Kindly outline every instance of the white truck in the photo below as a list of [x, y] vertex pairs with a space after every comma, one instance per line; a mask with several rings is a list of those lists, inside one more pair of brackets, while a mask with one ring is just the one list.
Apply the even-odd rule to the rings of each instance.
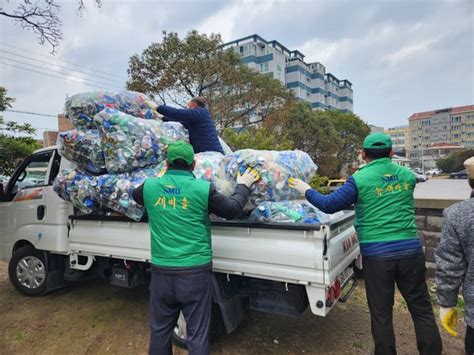
[[[20, 164], [5, 186], [0, 185], [0, 259], [9, 262], [9, 278], [16, 289], [26, 295], [42, 295], [77, 281], [94, 277], [103, 278], [118, 286], [131, 287], [144, 284], [149, 276], [150, 248], [149, 230], [146, 221], [136, 222], [124, 217], [95, 215], [76, 215], [72, 205], [58, 197], [51, 186], [60, 169], [71, 167], [71, 163], [60, 156], [56, 147], [48, 147], [37, 151]], [[213, 301], [211, 325], [211, 336], [223, 330], [230, 334], [240, 323], [249, 309], [297, 317], [309, 306], [313, 314], [325, 317], [338, 301], [345, 302], [356, 285], [353, 266], [359, 255], [358, 241], [353, 225], [354, 211], [345, 211], [341, 217], [328, 224], [270, 224], [239, 221], [214, 221], [212, 227], [213, 261]], [[184, 345], [186, 334], [184, 318], [180, 317], [173, 336], [178, 345]]]

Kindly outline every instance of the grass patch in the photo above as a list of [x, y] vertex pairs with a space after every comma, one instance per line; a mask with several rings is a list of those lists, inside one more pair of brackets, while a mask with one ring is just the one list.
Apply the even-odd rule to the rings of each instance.
[[363, 348], [363, 345], [362, 341], [356, 341], [354, 342], [353, 342], [352, 346], [354, 347], [352, 348], [361, 349]]
[[21, 341], [25, 338], [24, 337], [23, 333], [19, 330], [15, 330], [12, 335], [13, 339], [16, 341]]

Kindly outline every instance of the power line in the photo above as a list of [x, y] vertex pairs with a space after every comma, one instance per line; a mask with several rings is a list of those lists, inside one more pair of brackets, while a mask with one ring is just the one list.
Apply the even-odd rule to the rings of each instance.
[[57, 78], [69, 81], [77, 82], [85, 85], [99, 88], [104, 90], [108, 90], [104, 87], [92, 84], [90, 84], [86, 82], [63, 77], [54, 75], [52, 74], [46, 73], [31, 69], [18, 66], [13, 64], [0, 62], [0, 64], [5, 65], [32, 72], [42, 74], [48, 76]]
[[50, 65], [58, 66], [57, 67], [72, 71], [99, 78], [109, 81], [118, 83], [124, 85], [123, 81], [120, 81], [97, 75], [98, 74], [89, 73], [76, 69], [74, 69], [59, 65], [55, 63], [46, 61], [26, 56], [21, 55], [13, 52], [0, 49], [0, 52], [3, 52], [8, 54], [11, 55], [19, 57], [38, 62]]
[[57, 118], [57, 115], [46, 114], [33, 112], [25, 111], [21, 111], [9, 109], [8, 109], [4, 111], [15, 113], [27, 114], [39, 116], [52, 117]]
[[[101, 71], [95, 69], [91, 69], [86, 66], [76, 64], [56, 59], [58, 61], [69, 65], [78, 67], [86, 69], [90, 71], [92, 71], [115, 77], [119, 79], [122, 79], [113, 74]], [[46, 55], [35, 52], [18, 47], [2, 42], [0, 42], [0, 45], [6, 46], [12, 48], [26, 52], [32, 54], [51, 59], [51, 57]]]
[[[0, 59], [3, 59], [11, 61], [17, 63], [30, 66], [36, 68], [44, 70], [54, 72], [52, 73], [67, 75], [71, 78], [74, 79], [86, 80], [90, 82], [102, 85], [115, 88], [123, 91], [123, 87], [119, 87], [115, 85], [109, 84], [87, 78], [82, 78], [70, 75], [61, 71], [57, 71], [44, 67], [13, 59], [6, 57], [0, 56]], [[66, 78], [64, 79], [68, 79], [70, 78]]]

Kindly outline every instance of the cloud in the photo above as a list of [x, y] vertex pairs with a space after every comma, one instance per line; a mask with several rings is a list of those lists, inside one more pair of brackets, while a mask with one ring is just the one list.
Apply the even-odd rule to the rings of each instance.
[[428, 51], [431, 47], [439, 41], [439, 38], [435, 38], [433, 39], [429, 39], [420, 43], [412, 44], [403, 47], [397, 50], [393, 53], [386, 55], [384, 59], [388, 62], [388, 64], [393, 66], [398, 64], [402, 61], [409, 59], [416, 55], [422, 55]]
[[[252, 26], [246, 26], [246, 24], [258, 22], [266, 13], [268, 13], [276, 3], [275, 1], [263, 1], [259, 2], [249, 1], [231, 3], [214, 14], [210, 16], [200, 23], [197, 27], [199, 31], [207, 33], [220, 33], [224, 42], [227, 42], [236, 39], [236, 35], [241, 32], [243, 28], [249, 29]], [[280, 4], [285, 2], [281, 1]]]
[[[269, 40], [277, 40], [290, 49], [297, 49], [304, 53], [308, 62], [320, 61], [327, 70], [340, 78], [347, 78], [354, 84], [354, 111], [371, 123], [384, 126], [404, 124], [411, 113], [435, 108], [473, 103], [474, 7], [472, 0], [434, 1], [302, 1], [119, 1], [105, 0], [100, 10], [91, 5], [81, 18], [75, 12], [75, 2], [64, 2], [60, 14], [63, 21], [64, 39], [56, 56], [49, 55], [50, 47], [37, 45], [35, 34], [23, 30], [4, 17], [0, 23], [0, 42], [27, 49], [14, 52], [39, 59], [56, 62], [56, 67], [37, 62], [31, 63], [64, 72], [65, 79], [79, 78], [79, 82], [65, 80], [6, 66], [0, 64], [0, 81], [16, 99], [14, 109], [55, 114], [62, 111], [65, 97], [85, 90], [97, 90], [87, 78], [105, 83], [99, 75], [122, 82], [126, 81], [129, 56], [140, 52], [150, 44], [161, 40], [163, 30], [176, 31], [181, 36], [193, 28], [206, 33], [221, 33], [225, 42], [256, 33]], [[44, 127], [57, 125], [55, 118], [16, 115], [6, 112], [5, 118]], [[79, 64], [83, 72], [96, 73], [96, 77], [60, 69], [64, 62]], [[115, 82], [107, 82], [111, 85], [121, 85]], [[49, 58], [37, 56], [37, 52]]]

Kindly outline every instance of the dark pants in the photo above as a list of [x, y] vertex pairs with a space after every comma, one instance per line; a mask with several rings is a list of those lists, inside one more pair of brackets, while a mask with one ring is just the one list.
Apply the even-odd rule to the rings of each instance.
[[393, 325], [392, 310], [394, 303], [395, 283], [406, 302], [414, 323], [418, 349], [421, 354], [437, 355], [441, 354], [442, 348], [441, 340], [430, 300], [425, 278], [425, 255], [415, 257], [393, 260], [386, 260], [370, 258], [363, 258], [363, 271], [365, 282], [367, 298], [370, 312], [372, 333], [375, 345], [375, 354], [396, 354], [395, 338]]
[[467, 355], [473, 355], [474, 353], [474, 328], [468, 326], [467, 328], [465, 340], [465, 350]]
[[211, 265], [195, 268], [165, 268], [152, 265], [150, 292], [150, 322], [151, 332], [149, 354], [156, 355], [172, 354], [171, 339], [172, 334], [181, 310], [186, 321], [187, 344], [190, 355], [205, 355], [210, 354], [208, 336], [211, 308]]

